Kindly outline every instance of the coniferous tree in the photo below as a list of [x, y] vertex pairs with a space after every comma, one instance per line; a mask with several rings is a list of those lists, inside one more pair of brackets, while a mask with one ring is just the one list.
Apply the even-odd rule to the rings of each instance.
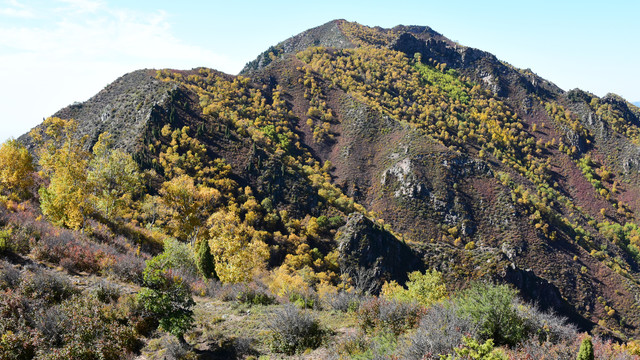
[[582, 342], [576, 359], [579, 360], [594, 360], [594, 354], [593, 345], [590, 337], [586, 337]]

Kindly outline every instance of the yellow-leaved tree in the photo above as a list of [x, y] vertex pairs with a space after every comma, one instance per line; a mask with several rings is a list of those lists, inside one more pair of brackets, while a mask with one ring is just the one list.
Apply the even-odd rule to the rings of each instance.
[[220, 192], [216, 189], [202, 185], [195, 185], [193, 178], [188, 175], [182, 175], [163, 183], [160, 193], [162, 197], [163, 202], [169, 210], [170, 218], [168, 222], [169, 230], [178, 238], [185, 240], [191, 240], [193, 243], [197, 239], [204, 236], [206, 232], [201, 230], [208, 215], [218, 202], [221, 196]]
[[77, 124], [74, 120], [68, 120], [52, 117], [45, 120], [41, 129], [33, 131], [31, 135], [34, 140], [40, 143], [39, 160], [43, 176], [48, 180], [48, 186], [39, 189], [41, 207], [43, 214], [49, 218], [51, 222], [57, 225], [75, 229], [82, 227], [90, 209], [89, 194], [87, 183], [87, 165], [91, 154], [83, 149], [86, 137], [80, 138], [76, 136]]
[[122, 216], [126, 208], [132, 206], [132, 200], [143, 191], [142, 176], [137, 165], [131, 155], [119, 149], [111, 149], [113, 142], [110, 134], [102, 133], [93, 148], [93, 158], [89, 163], [89, 169], [87, 177], [92, 193], [92, 202], [97, 210], [101, 212], [107, 219], [114, 220], [117, 216]]
[[232, 205], [229, 210], [222, 209], [214, 213], [208, 220], [210, 238], [209, 243], [214, 259], [216, 272], [222, 282], [229, 283], [237, 283], [251, 280], [254, 274], [264, 269], [269, 256], [269, 249], [263, 240], [266, 236], [266, 231], [257, 231], [251, 226], [242, 221]]
[[34, 168], [32, 156], [24, 146], [14, 139], [9, 139], [0, 146], [0, 193], [7, 193], [9, 198], [15, 200], [22, 199], [28, 196], [29, 190], [33, 184], [33, 176]]

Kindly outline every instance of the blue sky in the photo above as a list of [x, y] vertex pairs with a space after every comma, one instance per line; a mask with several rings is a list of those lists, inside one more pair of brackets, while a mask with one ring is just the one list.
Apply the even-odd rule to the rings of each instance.
[[312, 2], [290, 1], [199, 1], [17, 0], [0, 0], [0, 105], [3, 111], [0, 117], [0, 141], [22, 134], [59, 109], [76, 101], [84, 101], [122, 74], [141, 68], [188, 68], [204, 66], [234, 74], [266, 48], [306, 29], [340, 18], [371, 26], [426, 25], [461, 44], [492, 52], [499, 58], [517, 67], [528, 68], [566, 90], [578, 87], [601, 96], [612, 91], [632, 101], [640, 101], [640, 20], [640, 2], [613, 0], [607, 1], [539, 1], [535, 2], [430, 0], [416, 1], [324, 1]]

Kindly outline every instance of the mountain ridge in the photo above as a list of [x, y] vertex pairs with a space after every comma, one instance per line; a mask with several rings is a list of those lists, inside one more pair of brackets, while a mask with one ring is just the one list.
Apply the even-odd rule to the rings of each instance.
[[[270, 199], [275, 208], [301, 218], [346, 213], [360, 206], [383, 221], [396, 240], [406, 241], [430, 268], [441, 270], [452, 284], [461, 285], [476, 277], [509, 282], [521, 290], [525, 298], [539, 302], [542, 307], [559, 310], [586, 329], [593, 328], [614, 337], [637, 336], [640, 332], [640, 319], [635, 312], [640, 285], [633, 233], [618, 229], [636, 220], [640, 183], [633, 177], [640, 169], [638, 139], [638, 111], [614, 94], [601, 98], [580, 90], [565, 91], [528, 70], [516, 69], [487, 52], [458, 45], [428, 27], [400, 25], [390, 29], [372, 28], [336, 19], [278, 43], [247, 64], [238, 77], [202, 68], [186, 71], [142, 70], [123, 76], [86, 102], [60, 110], [55, 116], [78, 120], [80, 135], [89, 135], [88, 149], [104, 130], [113, 134], [117, 146], [133, 153], [140, 166], [160, 170], [161, 149], [176, 140], [162, 134], [164, 125], [171, 124], [171, 132], [182, 128], [205, 147], [204, 158], [226, 159], [235, 182], [254, 190], [259, 200]], [[274, 266], [291, 251], [291, 245], [274, 238], [270, 246], [280, 246], [271, 261]], [[336, 246], [328, 234], [312, 244], [327, 253]], [[313, 161], [324, 182], [304, 173]], [[165, 179], [160, 173], [150, 183], [159, 184]], [[282, 224], [266, 229], [287, 232]], [[246, 110], [253, 104], [247, 99], [255, 99], [257, 110]], [[19, 141], [32, 145], [25, 134]], [[335, 198], [319, 195], [334, 191]], [[335, 205], [339, 200], [352, 205]]]

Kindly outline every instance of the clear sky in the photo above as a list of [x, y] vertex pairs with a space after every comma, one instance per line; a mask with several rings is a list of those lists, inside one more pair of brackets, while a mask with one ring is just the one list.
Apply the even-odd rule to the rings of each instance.
[[235, 74], [248, 62], [270, 46], [309, 28], [340, 18], [371, 26], [425, 25], [462, 44], [494, 53], [498, 58], [520, 68], [528, 68], [566, 90], [578, 87], [601, 96], [613, 91], [631, 101], [640, 101], [640, 2], [628, 0], [590, 1], [535, 1], [422, 0], [354, 1], [345, 0], [303, 1], [204, 1], [44, 0], [0, 0], [0, 141], [21, 135], [59, 109], [76, 101], [85, 101], [119, 76], [139, 68], [189, 68], [204, 66]]

